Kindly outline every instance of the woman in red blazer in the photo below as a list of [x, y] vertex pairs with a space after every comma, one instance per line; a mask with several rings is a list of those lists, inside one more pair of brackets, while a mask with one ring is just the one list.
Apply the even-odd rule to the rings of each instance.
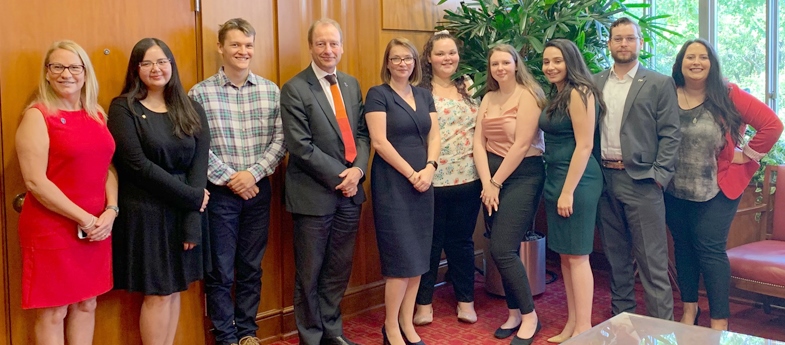
[[[783, 130], [783, 125], [772, 110], [748, 93], [723, 80], [716, 53], [709, 43], [702, 39], [696, 39], [685, 43], [678, 54], [671, 73], [677, 87], [682, 137], [674, 177], [665, 192], [666, 221], [673, 236], [678, 280], [683, 306], [682, 323], [697, 324], [700, 311], [697, 304], [699, 279], [702, 273], [709, 301], [712, 329], [728, 330], [730, 267], [726, 253], [727, 235], [738, 206], [741, 194], [758, 168], [760, 160], [776, 142]], [[745, 144], [742, 137], [748, 124], [756, 130], [754, 137]]]

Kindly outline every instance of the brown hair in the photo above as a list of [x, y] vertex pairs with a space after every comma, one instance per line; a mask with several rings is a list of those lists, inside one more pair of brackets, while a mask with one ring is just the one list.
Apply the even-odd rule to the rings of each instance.
[[218, 39], [220, 44], [223, 45], [226, 37], [227, 33], [232, 30], [238, 30], [242, 32], [245, 36], [255, 38], [256, 33], [253, 27], [247, 20], [240, 18], [235, 18], [227, 20], [224, 24], [222, 24], [218, 33]]
[[420, 63], [420, 61], [417, 50], [413, 44], [406, 38], [399, 37], [391, 40], [386, 47], [381, 69], [381, 78], [384, 83], [388, 85], [391, 80], [391, 74], [387, 67], [387, 62], [389, 61], [391, 49], [396, 46], [401, 46], [407, 48], [411, 53], [414, 60], [414, 67], [413, 71], [409, 77], [410, 84], [415, 85], [419, 84], [422, 77], [422, 73]]
[[[433, 50], [434, 44], [437, 41], [445, 39], [449, 39], [453, 41], [458, 49], [460, 55], [461, 42], [445, 30], [442, 32], [438, 32], [431, 36], [424, 46], [420, 58], [422, 62], [421, 68], [422, 78], [418, 86], [426, 89], [433, 92], [432, 78], [433, 80], [433, 68], [429, 58]], [[452, 82], [465, 102], [472, 105], [476, 104], [476, 100], [469, 95], [466, 82], [469, 78], [465, 74], [452, 79]]]

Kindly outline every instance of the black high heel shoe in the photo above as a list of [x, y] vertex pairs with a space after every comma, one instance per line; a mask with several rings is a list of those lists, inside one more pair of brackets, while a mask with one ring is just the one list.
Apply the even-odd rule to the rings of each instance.
[[383, 336], [383, 345], [391, 345], [391, 344], [387, 336], [385, 327], [384, 326], [381, 328], [381, 332]]
[[533, 341], [534, 338], [541, 329], [541, 324], [539, 319], [535, 330], [531, 337], [526, 339], [518, 337], [516, 333], [510, 344], [511, 345], [530, 345], [534, 342]]
[[405, 333], [401, 327], [400, 331], [403, 339], [406, 345], [426, 345], [422, 339], [421, 340], [417, 342], [413, 342], [409, 341]]
[[693, 324], [697, 326], [698, 325], [699, 317], [701, 313], [701, 309], [699, 308], [698, 308], [694, 319], [694, 323]]

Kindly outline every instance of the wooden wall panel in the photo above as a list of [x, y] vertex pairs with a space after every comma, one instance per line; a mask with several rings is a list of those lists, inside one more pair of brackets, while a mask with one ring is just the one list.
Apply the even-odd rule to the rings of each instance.
[[[57, 39], [73, 39], [84, 47], [94, 64], [101, 89], [98, 99], [105, 108], [110, 100], [120, 92], [132, 46], [142, 37], [157, 37], [163, 39], [172, 49], [177, 60], [183, 83], [189, 88], [196, 80], [196, 58], [195, 17], [190, 0], [164, 2], [148, 0], [134, 2], [89, 0], [76, 0], [66, 5], [50, 0], [31, 0], [27, 1], [2, 1], [0, 11], [6, 15], [0, 26], [0, 87], [2, 91], [2, 135], [4, 203], [5, 216], [3, 245], [7, 250], [7, 274], [9, 281], [3, 285], [8, 300], [4, 316], [11, 319], [11, 327], [3, 334], [10, 334], [11, 344], [32, 344], [33, 311], [21, 311], [20, 306], [20, 291], [21, 263], [17, 232], [17, 213], [10, 208], [13, 196], [24, 191], [14, 148], [14, 134], [20, 116], [41, 75], [43, 55], [50, 44]], [[101, 297], [97, 314], [96, 343], [115, 344], [138, 344], [138, 318], [125, 318], [120, 316], [139, 315], [140, 297], [122, 292], [113, 292]], [[204, 334], [201, 330], [203, 310], [200, 289], [194, 288], [183, 295], [183, 316], [180, 321], [180, 332], [177, 339], [178, 344], [204, 343]]]
[[382, 29], [389, 30], [424, 31], [431, 31], [444, 16], [444, 10], [454, 10], [460, 6], [460, 0], [449, 0], [441, 5], [437, 5], [438, 0], [381, 0], [383, 4], [383, 20]]
[[262, 0], [250, 2], [241, 0], [223, 0], [219, 1], [202, 1], [201, 13], [202, 35], [203, 48], [201, 56], [204, 68], [204, 79], [216, 73], [222, 64], [220, 55], [217, 50], [218, 34], [220, 27], [226, 20], [239, 17], [248, 20], [256, 31], [255, 41], [251, 69], [256, 74], [278, 83], [278, 57], [275, 53], [276, 30], [275, 5], [274, 0]]

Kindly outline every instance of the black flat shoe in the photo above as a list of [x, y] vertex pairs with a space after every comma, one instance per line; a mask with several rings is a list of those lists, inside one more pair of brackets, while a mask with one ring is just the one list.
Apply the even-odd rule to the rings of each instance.
[[509, 329], [502, 328], [500, 327], [495, 331], [494, 336], [495, 337], [499, 339], [503, 339], [507, 338], [516, 333], [519, 329], [521, 325], [520, 323], [519, 325], [513, 328]]
[[517, 336], [517, 334], [515, 335], [510, 344], [511, 345], [530, 345], [534, 342], [533, 341], [534, 338], [541, 329], [541, 324], [538, 319], [538, 322], [535, 330], [533, 334], [530, 338], [524, 339]]

